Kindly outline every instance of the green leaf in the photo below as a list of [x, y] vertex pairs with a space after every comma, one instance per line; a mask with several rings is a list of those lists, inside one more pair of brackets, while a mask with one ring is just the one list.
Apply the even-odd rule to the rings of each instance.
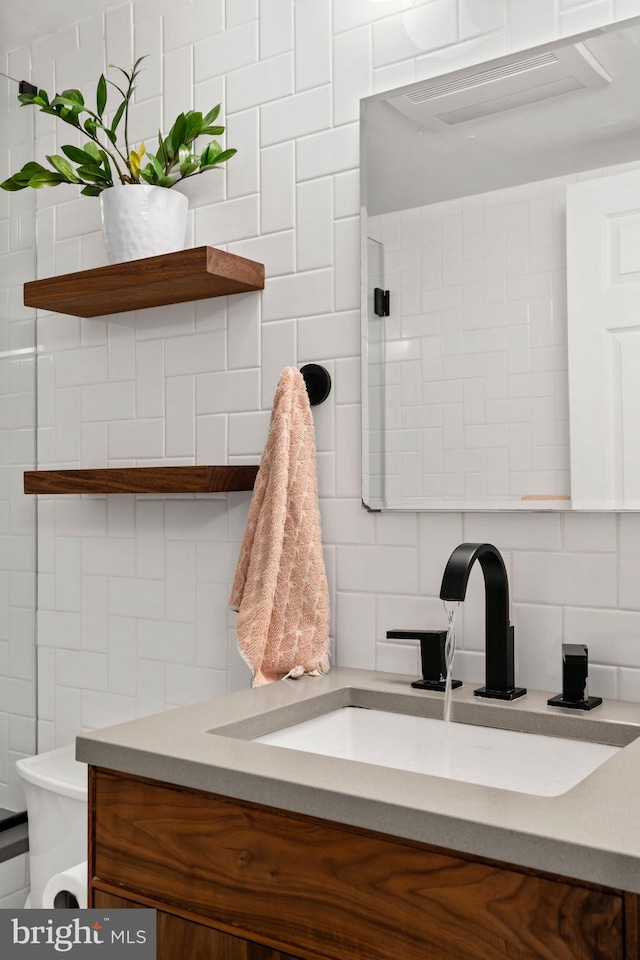
[[184, 143], [187, 124], [185, 115], [182, 112], [176, 119], [170, 131], [169, 137], [170, 136], [172, 144], [174, 145], [173, 150], [174, 156], [179, 146]]
[[90, 155], [95, 163], [99, 164], [101, 160], [100, 150], [96, 144], [92, 142], [88, 142], [84, 147], [85, 151]]
[[59, 117], [65, 122], [78, 128], [80, 127], [79, 114], [78, 109], [65, 107], [60, 107], [55, 111]]
[[63, 90], [61, 97], [68, 99], [76, 103], [81, 106], [84, 106], [84, 99], [83, 95], [79, 89], [71, 89]]
[[203, 124], [206, 126], [214, 122], [219, 114], [221, 107], [220, 103], [207, 113], [203, 119]]
[[28, 182], [20, 182], [16, 180], [15, 176], [9, 178], [1, 183], [0, 184], [0, 188], [8, 192], [16, 192], [20, 190], [24, 189], [29, 186]]
[[110, 163], [107, 154], [102, 150], [100, 150], [100, 155], [102, 160], [102, 164], [106, 174], [111, 181], [113, 178]]
[[117, 138], [117, 134], [110, 129], [104, 127], [103, 129], [105, 134], [112, 144], [116, 145]]
[[129, 83], [131, 82], [131, 75], [126, 71], [122, 68], [118, 66], [113, 64], [109, 64], [109, 68], [110, 67], [117, 70], [123, 74], [126, 78]]
[[63, 182], [65, 182], [62, 176], [51, 171], [44, 171], [44, 172], [34, 174], [29, 181], [29, 186], [35, 189], [39, 189], [48, 186], [56, 186]]
[[121, 87], [117, 85], [114, 81], [107, 79], [107, 83], [114, 87], [120, 93], [123, 98], [126, 98], [127, 94], [123, 91]]
[[49, 106], [49, 101], [48, 96], [45, 90], [41, 89], [35, 93], [24, 93], [18, 95], [18, 99], [22, 106], [29, 105], [34, 105], [42, 107], [45, 106]]
[[30, 178], [34, 174], [40, 172], [49, 172], [44, 166], [40, 164], [35, 161], [30, 161], [24, 165], [19, 173], [14, 176], [20, 176], [24, 175]]
[[173, 144], [173, 140], [170, 133], [163, 141], [163, 149], [165, 154], [166, 160], [166, 164], [170, 164], [174, 160], [175, 150]]
[[[157, 184], [158, 180], [158, 173], [151, 162], [144, 167], [140, 171], [140, 175], [148, 182], [153, 184]], [[164, 173], [160, 174], [164, 176]]]
[[124, 112], [127, 105], [127, 100], [125, 99], [118, 107], [114, 115], [111, 125], [111, 129], [115, 134], [118, 124], [119, 124]]
[[61, 147], [62, 152], [72, 161], [77, 164], [90, 164], [96, 159], [89, 152], [88, 150], [82, 149], [73, 145], [66, 145]]
[[157, 178], [159, 179], [164, 176], [164, 170], [162, 166], [156, 157], [152, 154], [148, 154], [148, 158], [152, 165]]
[[168, 188], [172, 186], [176, 182], [178, 178], [167, 176], [166, 175], [158, 179], [158, 184], [159, 186]]
[[178, 153], [179, 162], [181, 165], [189, 161], [191, 157], [191, 152], [186, 145], [182, 144], [179, 148]]
[[94, 197], [99, 196], [103, 189], [103, 188], [96, 186], [86, 186], [80, 191], [82, 195]]
[[82, 166], [77, 169], [78, 174], [83, 180], [87, 180], [93, 183], [109, 182], [111, 179], [102, 169], [96, 166]]
[[164, 166], [167, 164], [168, 160], [166, 153], [162, 136], [160, 131], [158, 131], [158, 148], [156, 152], [156, 155], [160, 163]]
[[51, 102], [51, 106], [70, 107], [76, 111], [84, 105], [77, 101], [64, 95], [56, 95]]
[[187, 162], [180, 165], [180, 172], [182, 179], [190, 176], [198, 170], [200, 166], [198, 162], [192, 163]]
[[84, 128], [86, 132], [95, 137], [98, 125], [96, 121], [92, 119], [87, 119], [84, 123]]
[[51, 173], [43, 166], [35, 161], [31, 161], [25, 164], [21, 170], [17, 172], [10, 178], [16, 185], [15, 189], [21, 189], [29, 185], [29, 181], [34, 174], [45, 173]]
[[212, 163], [216, 156], [220, 154], [222, 150], [220, 144], [216, 141], [212, 141], [206, 145], [201, 154], [201, 164], [208, 164]]
[[203, 123], [202, 113], [199, 112], [189, 111], [186, 116], [186, 131], [184, 135], [183, 141], [186, 145], [190, 143], [199, 136], [202, 131]]
[[74, 170], [68, 160], [58, 155], [47, 155], [47, 159], [57, 172], [68, 182], [75, 183], [79, 182]]
[[155, 173], [151, 164], [149, 164], [145, 168], [140, 169], [140, 177], [148, 183], [152, 185], [156, 183], [155, 177]]
[[223, 134], [225, 130], [225, 126], [206, 126], [200, 131], [200, 135], [210, 135], [215, 136]]
[[97, 85], [96, 96], [97, 112], [100, 117], [102, 117], [107, 101], [107, 86], [104, 74], [101, 75]]
[[217, 165], [224, 162], [229, 159], [237, 153], [237, 150], [232, 148], [221, 152], [211, 161], [210, 160], [210, 165]]

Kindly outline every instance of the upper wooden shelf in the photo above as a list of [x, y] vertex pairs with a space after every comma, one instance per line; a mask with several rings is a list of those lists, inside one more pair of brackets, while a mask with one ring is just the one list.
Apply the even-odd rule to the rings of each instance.
[[30, 282], [24, 284], [24, 302], [26, 306], [82, 317], [92, 317], [157, 306], [264, 289], [264, 266], [257, 262], [207, 246], [172, 253]]
[[192, 494], [252, 490], [259, 467], [255, 465], [214, 466], [195, 466], [91, 469], [48, 471], [28, 471], [24, 473], [24, 494], [133, 494], [138, 493], [161, 494], [187, 493]]

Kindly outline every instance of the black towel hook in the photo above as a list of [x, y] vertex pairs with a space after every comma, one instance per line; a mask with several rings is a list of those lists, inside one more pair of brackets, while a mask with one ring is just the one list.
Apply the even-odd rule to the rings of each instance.
[[309, 397], [310, 406], [318, 405], [326, 400], [330, 393], [331, 389], [331, 377], [327, 369], [319, 364], [309, 363], [300, 368], [300, 372], [304, 379]]

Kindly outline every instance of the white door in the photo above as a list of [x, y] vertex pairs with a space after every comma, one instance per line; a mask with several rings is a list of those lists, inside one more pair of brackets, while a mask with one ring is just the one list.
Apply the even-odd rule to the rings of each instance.
[[640, 508], [640, 170], [569, 185], [567, 192], [567, 282], [571, 475], [572, 504], [574, 508]]

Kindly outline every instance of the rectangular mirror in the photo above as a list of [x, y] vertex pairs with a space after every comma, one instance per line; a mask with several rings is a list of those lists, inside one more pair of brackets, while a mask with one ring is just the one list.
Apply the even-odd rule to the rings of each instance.
[[640, 510], [640, 376], [640, 159], [640, 17], [625, 22], [367, 98], [361, 104], [363, 444], [363, 501], [372, 510]]

